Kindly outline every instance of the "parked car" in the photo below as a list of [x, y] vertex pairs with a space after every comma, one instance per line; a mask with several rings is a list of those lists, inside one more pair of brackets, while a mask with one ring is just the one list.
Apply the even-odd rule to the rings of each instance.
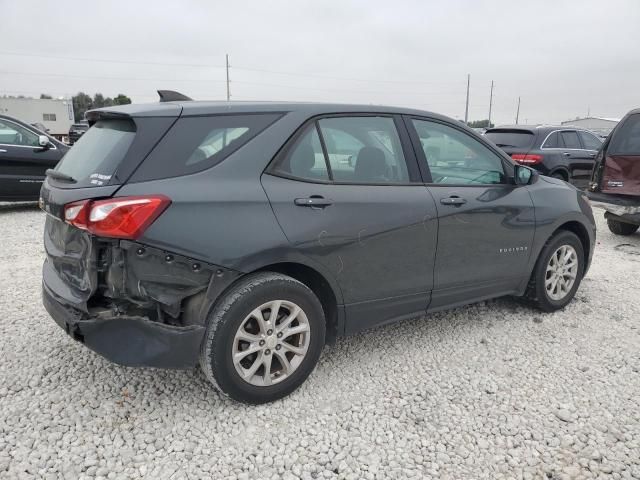
[[609, 229], [614, 233], [620, 235], [630, 235], [636, 232], [640, 225], [640, 109], [635, 109], [628, 113], [618, 124], [604, 143], [597, 155], [588, 195], [594, 205], [604, 209]]
[[518, 125], [493, 128], [486, 131], [485, 136], [506, 152], [518, 163], [532, 167], [542, 174], [567, 181], [579, 188], [586, 189], [593, 169], [596, 154], [602, 143], [601, 139], [591, 132], [571, 127], [547, 126], [525, 126]]
[[71, 125], [68, 136], [69, 140], [69, 144], [72, 145], [90, 128], [88, 122], [81, 122], [79, 123], [75, 123]]
[[0, 115], [0, 201], [19, 201], [38, 200], [41, 185], [45, 177], [45, 171], [55, 166], [66, 152], [68, 147], [45, 133], [17, 119], [4, 115]]
[[[596, 227], [586, 196], [572, 186], [515, 163], [497, 147], [456, 120], [421, 110], [334, 104], [193, 102], [184, 101], [145, 105], [129, 105], [92, 110], [86, 115], [93, 125], [42, 185], [42, 206], [47, 214], [44, 239], [47, 258], [43, 267], [43, 303], [53, 318], [69, 335], [110, 360], [123, 365], [189, 368], [199, 362], [207, 378], [222, 391], [237, 400], [258, 404], [283, 397], [298, 387], [314, 368], [325, 342], [388, 322], [504, 295], [520, 296], [546, 312], [563, 308], [571, 301], [591, 261]], [[464, 158], [431, 158], [426, 147], [460, 153]]]

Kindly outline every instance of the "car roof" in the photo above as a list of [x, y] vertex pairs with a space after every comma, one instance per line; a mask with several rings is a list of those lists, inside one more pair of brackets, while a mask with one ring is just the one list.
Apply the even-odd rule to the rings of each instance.
[[368, 113], [366, 112], [426, 116], [456, 122], [450, 118], [428, 111], [399, 107], [376, 105], [303, 102], [213, 101], [176, 101], [147, 104], [132, 104], [110, 107], [105, 107], [87, 112], [87, 117], [98, 116], [102, 113], [111, 113], [135, 117], [142, 116], [146, 117], [155, 116], [179, 116], [252, 113], [283, 112], [298, 112], [307, 113], [311, 116], [329, 113]]
[[532, 133], [538, 132], [544, 135], [557, 130], [578, 130], [593, 133], [589, 130], [585, 128], [576, 126], [568, 125], [523, 125], [519, 124], [517, 125], [502, 125], [488, 129], [486, 133], [490, 133], [494, 131], [505, 130], [520, 130]]

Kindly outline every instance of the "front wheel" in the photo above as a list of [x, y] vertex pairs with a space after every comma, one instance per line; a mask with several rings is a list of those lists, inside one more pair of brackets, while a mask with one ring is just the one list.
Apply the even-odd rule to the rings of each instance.
[[551, 312], [565, 307], [573, 298], [580, 284], [584, 271], [584, 251], [581, 241], [574, 233], [567, 231], [560, 231], [548, 240], [539, 256], [526, 292], [525, 297], [536, 306], [544, 311]]
[[218, 303], [209, 316], [206, 333], [201, 347], [200, 364], [207, 379], [222, 392], [239, 401], [254, 404], [266, 403], [288, 395], [303, 383], [316, 365], [324, 344], [325, 336], [325, 320], [322, 307], [318, 299], [308, 287], [291, 277], [271, 272], [260, 272], [241, 279]]
[[622, 222], [608, 218], [607, 219], [607, 223], [608, 227], [613, 234], [624, 236], [631, 235], [637, 231], [639, 227], [638, 225]]

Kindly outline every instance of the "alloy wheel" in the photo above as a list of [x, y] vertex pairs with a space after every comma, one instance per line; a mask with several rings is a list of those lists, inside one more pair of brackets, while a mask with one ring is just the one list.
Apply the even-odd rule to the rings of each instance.
[[310, 343], [310, 324], [305, 312], [295, 303], [284, 300], [274, 300], [261, 305], [248, 314], [240, 325], [233, 340], [232, 359], [237, 372], [244, 381], [256, 386], [269, 386], [282, 381], [291, 375], [300, 365], [306, 356]]
[[555, 301], [563, 300], [570, 292], [576, 280], [579, 263], [577, 252], [571, 245], [562, 245], [552, 254], [548, 262], [545, 275], [545, 289], [549, 298]]

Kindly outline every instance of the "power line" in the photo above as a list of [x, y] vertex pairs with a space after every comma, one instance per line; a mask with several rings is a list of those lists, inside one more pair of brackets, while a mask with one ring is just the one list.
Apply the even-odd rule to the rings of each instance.
[[127, 80], [150, 81], [184, 82], [198, 82], [207, 83], [214, 82], [223, 83], [223, 80], [197, 79], [177, 79], [157, 78], [159, 77], [151, 78], [123, 77], [121, 76], [98, 76], [80, 75], [60, 74], [52, 73], [30, 72], [6, 71], [2, 70], [0, 74], [8, 74], [34, 76], [46, 76], [66, 78], [82, 78], [108, 80], [120, 80], [118, 79]]
[[26, 57], [47, 58], [76, 61], [83, 61], [105, 63], [134, 64], [146, 65], [169, 66], [199, 67], [214, 68], [226, 68], [222, 65], [202, 64], [177, 63], [163, 62], [156, 62], [125, 60], [101, 59], [82, 57], [75, 57], [61, 56], [47, 55], [23, 53], [11, 52], [4, 52], [0, 51], [0, 55], [19, 56]]

